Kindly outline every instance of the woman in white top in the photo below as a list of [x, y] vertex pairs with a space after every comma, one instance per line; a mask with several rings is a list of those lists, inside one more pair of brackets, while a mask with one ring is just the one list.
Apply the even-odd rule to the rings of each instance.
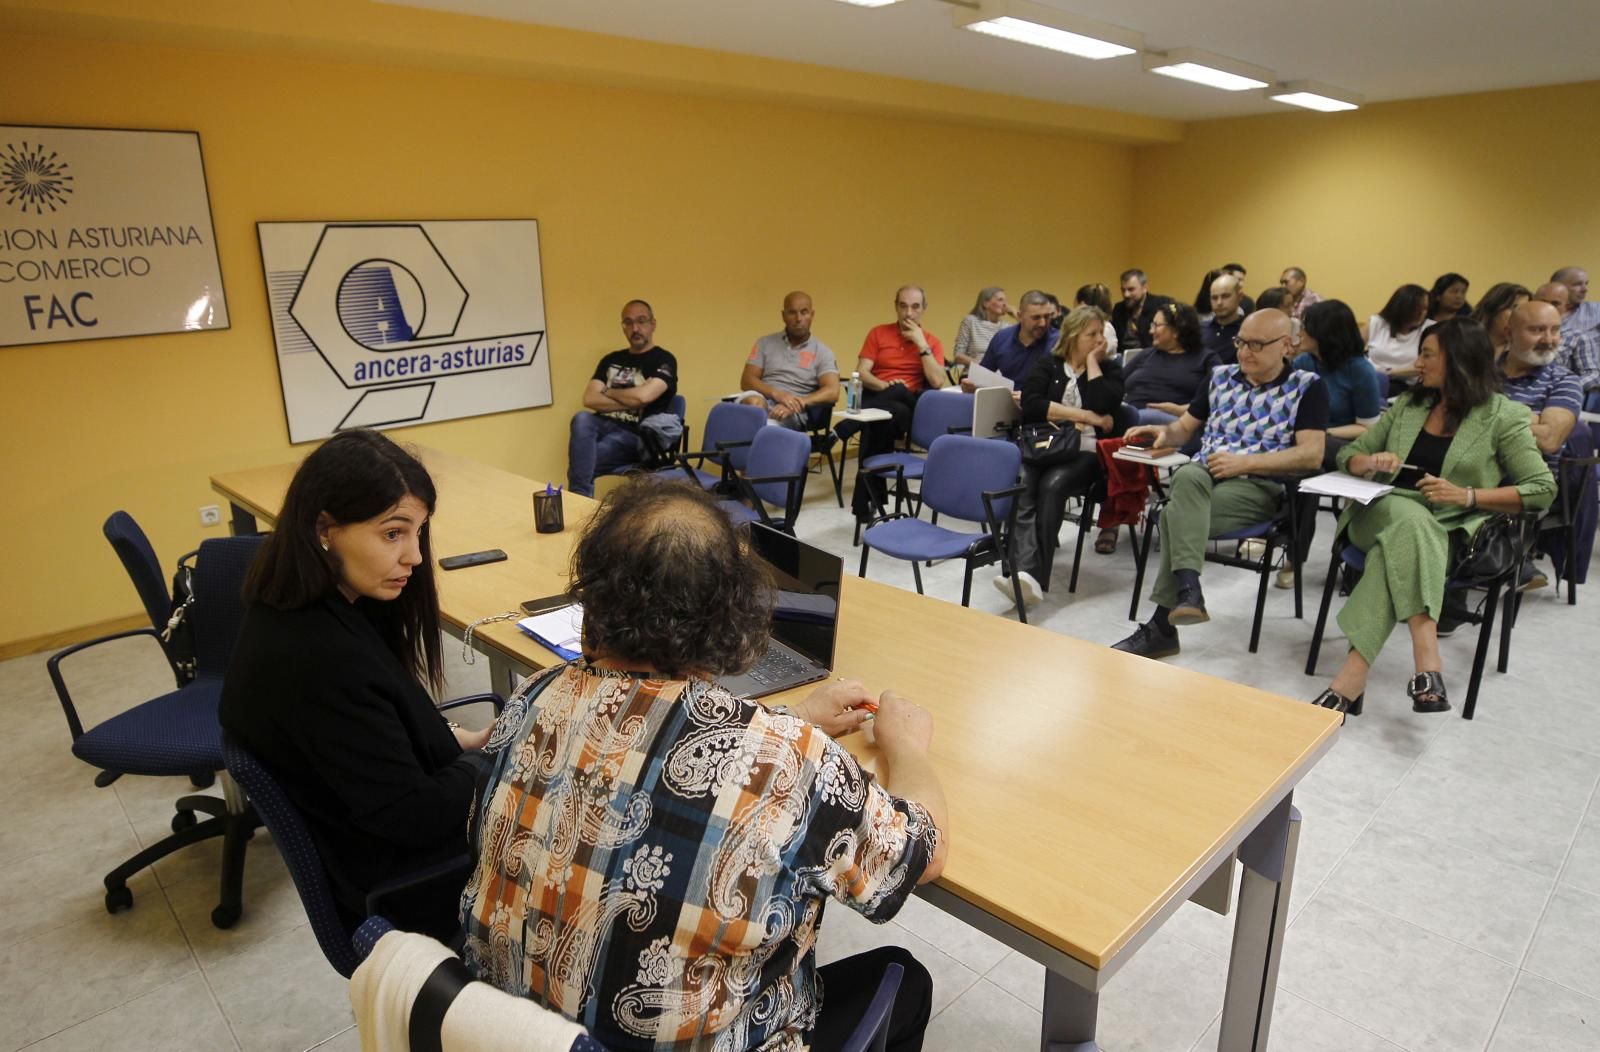
[[1429, 295], [1427, 290], [1416, 284], [1405, 284], [1396, 289], [1382, 310], [1369, 318], [1367, 333], [1367, 353], [1374, 367], [1390, 379], [1392, 392], [1397, 381], [1408, 381], [1417, 375], [1415, 364], [1423, 330], [1433, 323], [1428, 319]]
[[1005, 289], [998, 287], [986, 287], [979, 294], [975, 307], [962, 321], [953, 346], [954, 363], [967, 368], [981, 360], [994, 334], [1007, 323], [1008, 317], [1014, 317], [1006, 298]]

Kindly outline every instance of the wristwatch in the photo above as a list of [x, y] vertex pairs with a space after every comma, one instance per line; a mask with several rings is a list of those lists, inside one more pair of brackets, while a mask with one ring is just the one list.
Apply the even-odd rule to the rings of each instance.
[[931, 351], [932, 350], [925, 348], [920, 351], [920, 355], [924, 357], [931, 357]]

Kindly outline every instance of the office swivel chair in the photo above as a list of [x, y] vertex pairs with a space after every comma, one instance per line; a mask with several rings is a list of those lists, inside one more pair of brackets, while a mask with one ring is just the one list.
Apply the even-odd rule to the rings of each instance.
[[[244, 616], [241, 585], [262, 540], [261, 536], [211, 539], [201, 544], [195, 568], [193, 602], [188, 611], [195, 645], [194, 678], [170, 692], [126, 710], [86, 731], [71, 697], [61, 668], [64, 659], [110, 640], [154, 632], [143, 629], [95, 639], [63, 649], [48, 660], [47, 669], [69, 725], [74, 755], [101, 770], [95, 784], [105, 787], [122, 775], [187, 776], [198, 784], [223, 768], [218, 709], [222, 683]], [[230, 791], [224, 799], [203, 795], [184, 796], [176, 802], [171, 835], [137, 853], [105, 876], [105, 907], [113, 913], [134, 905], [126, 881], [135, 873], [183, 847], [214, 836], [225, 838], [220, 902], [211, 916], [217, 928], [230, 928], [240, 915], [244, 849], [258, 821], [245, 803]], [[196, 811], [212, 816], [197, 823]]]

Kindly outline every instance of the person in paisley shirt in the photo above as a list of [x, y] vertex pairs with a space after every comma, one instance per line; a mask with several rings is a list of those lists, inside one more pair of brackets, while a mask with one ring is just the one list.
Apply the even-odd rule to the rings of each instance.
[[[766, 644], [773, 595], [765, 570], [714, 502], [696, 487], [637, 479], [609, 494], [575, 550], [570, 594], [583, 604], [583, 657], [531, 676], [516, 691], [488, 746], [496, 761], [480, 785], [472, 818], [478, 863], [463, 893], [464, 961], [474, 976], [576, 1019], [609, 1049], [794, 1051], [840, 1047], [891, 961], [907, 969], [890, 1024], [889, 1049], [919, 1050], [930, 1013], [932, 979], [904, 949], [888, 946], [818, 968], [814, 954], [825, 903], [831, 897], [878, 923], [893, 918], [915, 886], [939, 876], [947, 853], [945, 798], [927, 757], [933, 727], [926, 711], [889, 690], [874, 701], [859, 683], [834, 681], [787, 710], [739, 700], [711, 678], [750, 667]], [[859, 729], [874, 708], [878, 777], [866, 773], [834, 739]]]

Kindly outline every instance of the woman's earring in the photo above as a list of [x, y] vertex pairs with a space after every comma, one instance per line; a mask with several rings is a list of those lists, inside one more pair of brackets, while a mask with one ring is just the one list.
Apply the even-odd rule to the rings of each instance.
[[321, 546], [322, 550], [326, 552], [330, 550], [329, 545], [326, 539], [321, 541]]

